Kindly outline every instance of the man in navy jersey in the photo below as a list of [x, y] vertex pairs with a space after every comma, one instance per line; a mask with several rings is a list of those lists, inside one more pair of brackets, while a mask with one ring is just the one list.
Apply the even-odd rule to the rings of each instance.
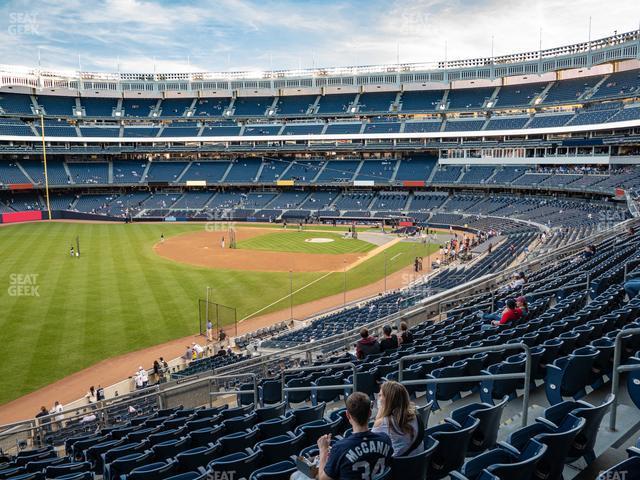
[[331, 434], [322, 436], [317, 442], [319, 450], [319, 480], [371, 480], [382, 474], [391, 463], [393, 448], [390, 438], [385, 433], [373, 433], [369, 430], [368, 423], [371, 412], [371, 401], [365, 393], [355, 392], [346, 399], [346, 416], [353, 429], [353, 434], [337, 442], [330, 448]]

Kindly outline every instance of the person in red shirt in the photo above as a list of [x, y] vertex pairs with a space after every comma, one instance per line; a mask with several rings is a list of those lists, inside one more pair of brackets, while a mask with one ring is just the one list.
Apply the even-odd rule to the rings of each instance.
[[492, 325], [500, 326], [512, 324], [517, 321], [522, 317], [522, 309], [518, 308], [515, 300], [513, 299], [508, 299], [505, 308], [499, 321], [493, 321]]

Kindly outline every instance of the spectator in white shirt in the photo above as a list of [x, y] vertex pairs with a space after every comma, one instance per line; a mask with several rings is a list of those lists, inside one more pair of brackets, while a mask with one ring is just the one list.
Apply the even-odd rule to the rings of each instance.
[[62, 428], [62, 422], [64, 419], [64, 413], [63, 415], [64, 410], [63, 406], [57, 401], [55, 401], [54, 405], [51, 410], [50, 413], [55, 415], [54, 419], [56, 423], [55, 424], [57, 428], [58, 429]]
[[204, 352], [204, 348], [198, 344], [194, 342], [193, 344], [192, 342], [192, 348], [198, 358], [200, 358], [202, 357]]

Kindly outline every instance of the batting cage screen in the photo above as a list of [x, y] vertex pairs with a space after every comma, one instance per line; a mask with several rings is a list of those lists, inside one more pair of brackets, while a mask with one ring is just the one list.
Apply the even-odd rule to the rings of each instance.
[[224, 330], [226, 337], [237, 336], [237, 317], [235, 308], [212, 302], [203, 299], [199, 299], [199, 324], [200, 334], [206, 337], [208, 336], [207, 327], [208, 323], [211, 322], [212, 331], [210, 340], [217, 341], [220, 337], [220, 331]]

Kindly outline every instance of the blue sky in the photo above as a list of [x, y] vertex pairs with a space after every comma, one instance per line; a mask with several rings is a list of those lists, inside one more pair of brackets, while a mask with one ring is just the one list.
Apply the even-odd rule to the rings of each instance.
[[218, 1], [150, 0], [45, 0], [33, 1], [1, 0], [0, 5], [0, 64], [37, 66], [39, 50], [43, 68], [77, 70], [79, 63], [84, 71], [114, 71], [133, 72], [231, 71], [281, 69], [374, 64], [402, 62], [438, 61], [444, 58], [447, 44], [447, 59], [457, 59], [491, 55], [492, 35], [496, 55], [537, 49], [541, 27], [543, 48], [587, 40], [589, 17], [592, 16], [592, 39], [638, 28], [640, 22], [640, 2], [636, 0], [618, 0], [607, 2], [600, 0], [417, 0], [410, 1], [376, 0], [319, 1], [223, 0]]

